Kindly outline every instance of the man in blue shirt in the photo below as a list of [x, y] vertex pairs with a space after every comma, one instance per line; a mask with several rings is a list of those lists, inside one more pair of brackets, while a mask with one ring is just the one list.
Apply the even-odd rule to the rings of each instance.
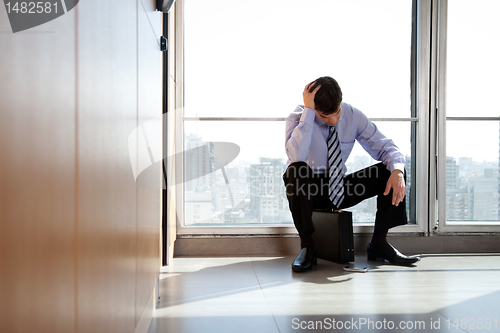
[[[313, 209], [340, 209], [351, 207], [368, 198], [377, 196], [377, 209], [374, 232], [368, 247], [368, 260], [384, 259], [392, 263], [408, 265], [417, 262], [419, 257], [409, 257], [402, 254], [387, 242], [387, 233], [390, 228], [407, 223], [405, 195], [404, 157], [393, 141], [385, 137], [377, 128], [361, 111], [342, 101], [342, 92], [336, 80], [330, 77], [321, 77], [306, 86], [303, 93], [304, 106], [299, 106], [286, 120], [286, 150], [288, 158], [288, 167], [283, 177], [285, 183], [289, 205], [295, 225], [301, 240], [301, 251], [292, 264], [293, 271], [302, 272], [310, 270], [316, 259], [312, 234], [314, 230], [312, 215]], [[346, 176], [345, 164], [356, 140], [373, 158], [382, 162]]]

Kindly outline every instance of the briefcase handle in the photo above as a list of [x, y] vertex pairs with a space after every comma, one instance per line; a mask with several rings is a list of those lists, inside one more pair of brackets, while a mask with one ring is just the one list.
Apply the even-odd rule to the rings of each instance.
[[331, 209], [314, 209], [314, 211], [323, 212], [339, 213], [342, 213], [343, 211], [344, 210], [338, 209], [339, 210]]

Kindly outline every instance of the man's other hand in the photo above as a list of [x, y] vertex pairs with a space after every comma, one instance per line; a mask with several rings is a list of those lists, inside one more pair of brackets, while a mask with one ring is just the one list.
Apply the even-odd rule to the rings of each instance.
[[309, 109], [315, 110], [314, 98], [316, 93], [322, 85], [318, 85], [312, 92], [309, 91], [311, 86], [312, 87], [315, 83], [315, 81], [311, 82], [312, 83], [307, 84], [303, 92], [304, 107], [307, 108], [311, 108]]
[[387, 183], [384, 195], [388, 195], [392, 187], [393, 192], [392, 201], [392, 205], [398, 206], [398, 204], [402, 202], [405, 196], [405, 183], [404, 179], [403, 172], [399, 170], [394, 170], [391, 175]]

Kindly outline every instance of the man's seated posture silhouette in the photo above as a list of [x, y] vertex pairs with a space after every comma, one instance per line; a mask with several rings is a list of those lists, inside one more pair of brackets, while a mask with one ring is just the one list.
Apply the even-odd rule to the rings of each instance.
[[[342, 93], [337, 81], [330, 77], [321, 77], [306, 86], [303, 93], [304, 105], [296, 108], [286, 119], [286, 152], [288, 156], [288, 167], [283, 177], [292, 216], [301, 241], [301, 251], [292, 264], [293, 271], [302, 272], [310, 270], [316, 262], [316, 258], [312, 236], [314, 229], [312, 215], [313, 209], [341, 209], [353, 206], [368, 198], [377, 196], [377, 209], [373, 235], [367, 249], [369, 260], [387, 260], [392, 263], [409, 265], [418, 261], [419, 257], [409, 257], [402, 254], [387, 242], [387, 233], [390, 228], [407, 223], [405, 196], [405, 178], [404, 174], [405, 158], [393, 141], [385, 137], [377, 128], [361, 111], [342, 101]], [[374, 158], [381, 163], [345, 176], [345, 163], [356, 141]]]

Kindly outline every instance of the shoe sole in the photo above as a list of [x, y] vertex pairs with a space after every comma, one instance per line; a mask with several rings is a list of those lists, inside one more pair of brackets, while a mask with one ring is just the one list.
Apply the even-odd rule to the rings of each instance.
[[387, 261], [391, 263], [391, 264], [400, 265], [410, 265], [415, 263], [419, 261], [419, 259], [411, 260], [413, 261], [401, 262], [391, 262], [391, 261], [387, 259], [382, 257], [378, 257], [375, 255], [370, 255], [370, 253], [367, 257], [367, 260], [370, 261], [379, 261], [383, 262]]

